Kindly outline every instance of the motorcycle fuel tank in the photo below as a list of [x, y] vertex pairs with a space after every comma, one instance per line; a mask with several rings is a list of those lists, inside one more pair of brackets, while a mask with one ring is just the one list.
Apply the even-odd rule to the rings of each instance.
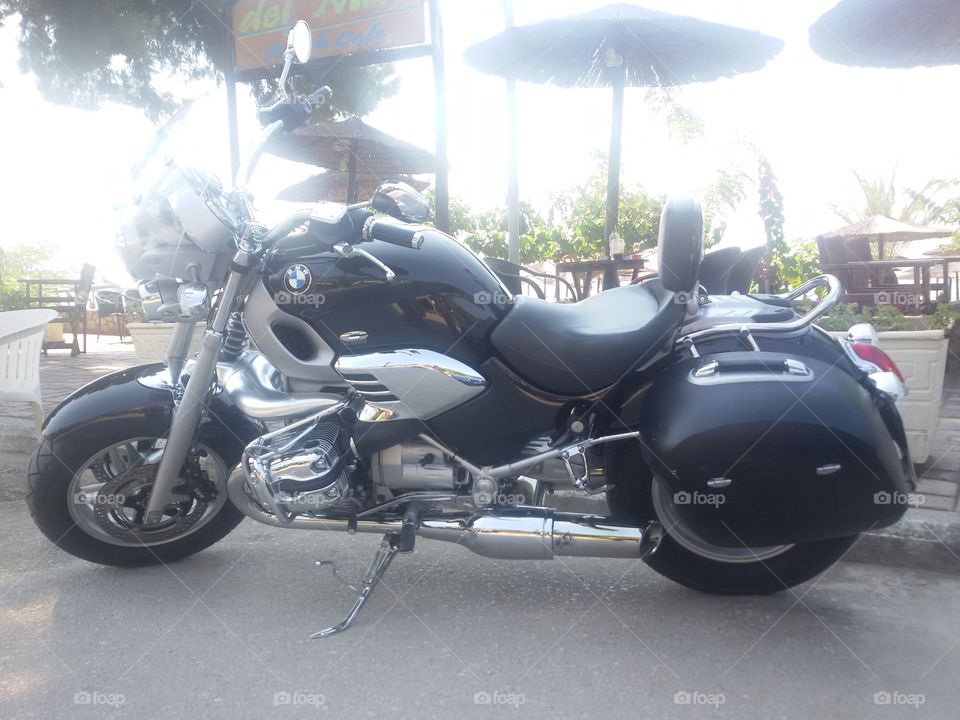
[[[509, 309], [510, 295], [498, 279], [476, 255], [452, 238], [436, 230], [425, 229], [422, 246], [417, 249], [375, 240], [357, 245], [396, 273], [395, 279], [388, 280], [383, 269], [358, 253], [345, 257], [330, 248], [334, 243], [325, 238], [311, 243], [309, 236], [280, 244], [267, 260], [265, 275], [266, 287], [281, 310], [306, 322], [340, 356], [418, 347], [439, 352], [476, 367], [491, 355], [488, 338], [493, 327]], [[359, 233], [349, 229], [342, 234], [346, 243], [359, 240]]]

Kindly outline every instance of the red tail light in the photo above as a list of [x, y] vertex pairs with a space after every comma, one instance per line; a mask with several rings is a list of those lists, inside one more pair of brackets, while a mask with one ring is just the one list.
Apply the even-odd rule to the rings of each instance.
[[890, 372], [894, 372], [901, 381], [905, 383], [904, 377], [899, 369], [890, 357], [882, 350], [876, 346], [865, 342], [852, 342], [851, 347], [857, 355], [864, 360], [874, 364], [883, 371]]

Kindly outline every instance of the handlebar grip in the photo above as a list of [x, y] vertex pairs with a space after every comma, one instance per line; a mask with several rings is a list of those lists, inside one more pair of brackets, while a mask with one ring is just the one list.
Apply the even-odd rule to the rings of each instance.
[[398, 246], [418, 249], [422, 246], [424, 239], [423, 227], [418, 225], [406, 225], [390, 221], [383, 218], [371, 217], [364, 224], [362, 236], [365, 241], [377, 240], [390, 243]]

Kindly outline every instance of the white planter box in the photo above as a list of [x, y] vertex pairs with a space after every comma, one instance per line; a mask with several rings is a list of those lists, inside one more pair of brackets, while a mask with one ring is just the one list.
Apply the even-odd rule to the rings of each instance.
[[[931, 444], [939, 423], [948, 345], [944, 330], [886, 331], [878, 333], [879, 347], [885, 351], [901, 370], [909, 391], [908, 396], [897, 403], [903, 420], [912, 460], [916, 465], [926, 462], [929, 456]], [[846, 332], [830, 332], [837, 337], [846, 337]]]
[[[137, 358], [142, 363], [163, 361], [165, 352], [176, 323], [163, 323], [135, 322], [127, 325], [134, 347]], [[201, 322], [196, 325], [192, 338], [188, 354], [191, 355], [199, 351], [206, 324]]]
[[880, 347], [891, 357], [903, 374], [909, 391], [909, 395], [898, 403], [903, 419], [913, 462], [919, 464], [925, 462], [929, 458], [930, 447], [939, 422], [948, 345], [948, 341], [943, 330], [919, 330], [915, 331], [887, 331], [878, 333]]

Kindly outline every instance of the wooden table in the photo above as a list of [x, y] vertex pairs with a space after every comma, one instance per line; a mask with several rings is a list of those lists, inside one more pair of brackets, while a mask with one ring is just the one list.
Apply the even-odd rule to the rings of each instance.
[[[943, 279], [943, 290], [948, 302], [950, 293], [949, 280], [949, 264], [960, 262], [960, 256], [938, 256], [924, 258], [859, 261], [839, 264], [826, 264], [821, 267], [824, 272], [830, 272], [854, 269], [863, 269], [876, 270], [913, 268], [914, 284], [908, 291], [918, 292], [923, 295], [924, 304], [929, 303], [931, 290], [935, 289], [931, 282], [931, 268], [942, 265]], [[845, 291], [853, 295], [871, 290], [876, 294], [887, 292], [897, 293], [897, 286], [882, 285], [874, 288], [845, 288]]]
[[632, 280], [636, 279], [640, 270], [644, 268], [645, 261], [641, 258], [625, 258], [617, 260], [607, 258], [595, 260], [580, 260], [557, 263], [557, 273], [569, 273], [572, 277], [578, 301], [589, 296], [591, 284], [595, 274], [599, 272], [604, 274], [603, 290], [608, 290], [619, 286], [619, 279], [618, 274], [620, 270], [632, 270]]

